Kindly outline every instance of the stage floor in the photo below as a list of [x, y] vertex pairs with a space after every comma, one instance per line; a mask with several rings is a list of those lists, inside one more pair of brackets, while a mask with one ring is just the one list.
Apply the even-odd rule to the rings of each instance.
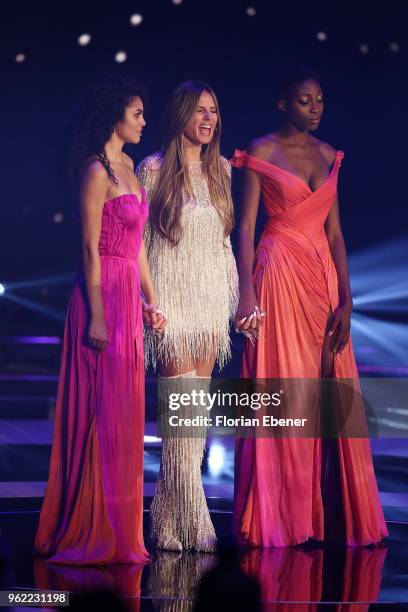
[[[99, 568], [51, 567], [31, 552], [47, 477], [52, 435], [52, 417], [58, 376], [47, 368], [27, 372], [23, 367], [0, 374], [0, 555], [9, 559], [1, 589], [64, 589], [74, 594], [91, 587], [117, 589], [125, 598], [131, 610], [191, 610], [198, 582], [202, 575], [219, 562], [216, 554], [172, 553], [154, 550], [149, 543], [149, 508], [154, 489], [160, 462], [160, 440], [157, 436], [152, 407], [148, 405], [145, 442], [144, 528], [147, 546], [152, 554], [151, 563], [141, 566], [122, 565]], [[261, 585], [264, 610], [289, 610], [293, 612], [316, 610], [320, 608], [342, 610], [404, 609], [408, 609], [408, 573], [407, 560], [408, 540], [408, 440], [391, 438], [371, 440], [377, 478], [390, 536], [378, 547], [347, 550], [310, 544], [296, 548], [241, 551], [241, 567], [248, 573], [256, 576]], [[222, 538], [229, 533], [232, 515], [234, 463], [232, 438], [214, 438], [208, 440], [203, 466], [203, 481], [213, 521], [218, 535]], [[147, 378], [147, 398], [154, 382]]]

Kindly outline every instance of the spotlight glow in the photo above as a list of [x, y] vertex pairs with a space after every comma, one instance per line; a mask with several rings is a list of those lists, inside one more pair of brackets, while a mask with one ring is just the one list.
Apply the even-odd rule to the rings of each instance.
[[64, 217], [63, 218], [63, 214], [59, 212], [56, 212], [53, 217], [53, 219], [54, 223], [58, 224], [62, 222]]
[[4, 285], [1, 282], [0, 285], [0, 295], [3, 295], [4, 294], [6, 289]]
[[89, 34], [82, 34], [78, 39], [78, 44], [81, 46], [86, 46], [90, 43], [91, 39], [91, 35]]
[[[390, 320], [389, 313], [398, 313], [398, 317], [408, 312], [408, 282], [406, 272], [408, 264], [408, 244], [407, 235], [385, 243], [378, 244], [351, 255], [349, 259], [350, 267], [350, 275], [354, 306], [352, 318], [352, 333], [361, 371], [372, 372], [397, 373], [408, 363], [408, 324]], [[360, 347], [369, 347], [370, 351], [360, 356]]]
[[47, 286], [71, 286], [75, 279], [75, 273], [66, 273], [68, 274], [63, 274], [52, 276], [37, 278], [24, 280], [8, 284], [7, 289], [13, 291], [22, 289], [26, 291], [28, 289], [33, 289], [33, 292], [36, 296], [38, 293], [38, 287]]
[[181, 5], [183, 0], [172, 0], [172, 3], [175, 5]]
[[136, 26], [140, 25], [142, 23], [143, 19], [143, 18], [141, 14], [134, 14], [130, 17], [130, 21], [131, 25]]
[[354, 307], [358, 310], [402, 312], [408, 310], [408, 282], [406, 272], [408, 264], [408, 242], [407, 235], [384, 244], [377, 244], [360, 252], [351, 254], [349, 258]]
[[368, 45], [364, 44], [361, 44], [359, 48], [361, 54], [365, 55], [368, 54], [369, 50], [369, 49]]
[[26, 57], [25, 54], [21, 53], [20, 53], [16, 55], [15, 60], [17, 63], [21, 63], [25, 61]]
[[394, 53], [398, 53], [400, 49], [399, 43], [395, 41], [392, 41], [389, 45], [389, 50]]
[[158, 443], [162, 441], [162, 439], [158, 437], [154, 436], [146, 435], [144, 437], [144, 442], [149, 443]]
[[120, 51], [116, 53], [115, 57], [115, 61], [119, 63], [122, 63], [126, 61], [127, 59], [127, 55], [125, 51]]
[[255, 7], [251, 6], [246, 9], [246, 14], [250, 17], [252, 17], [256, 15], [256, 11]]
[[326, 32], [322, 31], [318, 31], [316, 36], [318, 41], [323, 42], [325, 42], [326, 41], [328, 37]]
[[9, 292], [7, 292], [4, 299], [8, 300], [32, 311], [38, 312], [47, 317], [64, 323], [65, 317], [65, 311], [61, 310], [51, 307], [45, 306], [39, 303], [13, 294]]
[[209, 471], [211, 475], [216, 477], [223, 471], [226, 455], [226, 451], [224, 447], [217, 442], [213, 442], [210, 447], [209, 451], [208, 460], [208, 465]]
[[356, 312], [352, 316], [352, 334], [353, 342], [358, 349], [359, 344], [365, 346], [368, 344], [376, 349], [372, 355], [368, 354], [364, 355], [364, 365], [375, 366], [382, 366], [385, 371], [404, 366], [408, 363], [408, 325], [402, 323], [388, 322], [375, 319]]

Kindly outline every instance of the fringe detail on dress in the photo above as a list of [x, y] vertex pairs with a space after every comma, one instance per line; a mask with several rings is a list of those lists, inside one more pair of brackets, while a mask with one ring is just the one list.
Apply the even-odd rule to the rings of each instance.
[[[180, 542], [184, 549], [206, 550], [211, 551], [215, 549], [216, 537], [207, 505], [201, 478], [201, 466], [206, 443], [206, 437], [186, 438], [163, 436], [161, 460], [161, 465], [154, 498], [151, 505], [152, 538], [158, 547], [168, 548], [168, 543]], [[159, 402], [164, 400], [173, 391], [181, 392], [183, 378], [196, 378], [196, 372], [194, 370], [180, 376], [170, 377], [158, 377], [158, 394]], [[209, 387], [211, 379], [200, 379], [200, 388]], [[160, 410], [168, 410], [168, 406], [162, 406]]]
[[228, 328], [224, 334], [215, 335], [214, 333], [203, 331], [190, 332], [187, 330], [172, 330], [169, 325], [169, 329], [165, 328], [164, 332], [157, 332], [149, 328], [145, 328], [144, 333], [145, 366], [146, 370], [150, 363], [156, 371], [158, 361], [167, 365], [172, 362], [177, 368], [187, 363], [194, 363], [198, 361], [204, 361], [209, 360], [214, 354], [220, 371], [231, 358], [231, 343]]
[[[211, 200], [206, 179], [203, 174], [200, 162], [191, 162], [188, 169], [192, 195], [183, 194], [183, 204], [181, 217], [182, 235], [179, 243], [173, 246], [153, 229], [148, 221], [145, 230], [145, 242], [150, 271], [158, 303], [168, 319], [167, 327], [159, 334], [150, 329], [145, 329], [145, 362], [156, 367], [158, 360], [179, 365], [209, 359], [215, 355], [220, 370], [231, 357], [229, 330], [229, 320], [234, 318], [238, 303], [238, 274], [229, 236], [225, 239], [223, 223]], [[151, 156], [142, 161], [137, 170], [139, 180], [151, 198], [157, 188], [160, 159], [156, 156]], [[224, 164], [229, 163], [222, 157]]]

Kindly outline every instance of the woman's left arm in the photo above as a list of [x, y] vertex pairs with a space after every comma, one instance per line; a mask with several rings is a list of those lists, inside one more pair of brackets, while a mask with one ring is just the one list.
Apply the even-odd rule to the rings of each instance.
[[239, 297], [239, 282], [237, 266], [231, 243], [230, 236], [224, 238], [224, 251], [225, 255], [229, 301], [229, 312], [230, 320], [234, 321], [238, 305]]
[[143, 240], [142, 242], [138, 259], [141, 289], [144, 297], [142, 301], [143, 317], [145, 324], [150, 326], [154, 329], [159, 330], [163, 329], [167, 323], [167, 320], [164, 314], [158, 308], [155, 292], [149, 269], [145, 245]]
[[335, 335], [335, 339], [333, 345], [333, 353], [341, 353], [349, 341], [351, 321], [351, 314], [353, 305], [352, 300], [346, 250], [340, 222], [339, 207], [338, 197], [337, 196], [325, 223], [325, 229], [331, 254], [337, 271], [339, 291], [339, 305], [334, 313], [329, 332], [330, 336]]

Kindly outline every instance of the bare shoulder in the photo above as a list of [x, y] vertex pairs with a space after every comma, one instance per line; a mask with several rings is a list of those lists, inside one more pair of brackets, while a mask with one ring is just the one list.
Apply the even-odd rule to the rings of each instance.
[[160, 152], [157, 152], [144, 158], [138, 165], [138, 170], [159, 171], [161, 167], [162, 162], [162, 158]]
[[101, 162], [96, 158], [91, 158], [86, 162], [83, 173], [82, 178], [82, 184], [88, 184], [86, 183], [92, 184], [101, 188], [104, 186], [107, 188], [109, 184], [109, 178], [105, 168]]
[[319, 151], [327, 161], [328, 165], [332, 165], [336, 157], [336, 149], [329, 144], [325, 142], [321, 141], [317, 141], [317, 146]]
[[229, 161], [226, 157], [221, 155], [220, 158], [221, 164], [224, 169], [230, 174], [231, 172], [231, 165]]
[[251, 155], [267, 161], [270, 160], [274, 152], [277, 147], [277, 142], [273, 139], [273, 134], [269, 134], [255, 139], [250, 142], [247, 148], [247, 152]]
[[122, 151], [122, 155], [124, 163], [132, 170], [132, 173], [134, 170], [134, 163], [132, 158], [126, 153]]

